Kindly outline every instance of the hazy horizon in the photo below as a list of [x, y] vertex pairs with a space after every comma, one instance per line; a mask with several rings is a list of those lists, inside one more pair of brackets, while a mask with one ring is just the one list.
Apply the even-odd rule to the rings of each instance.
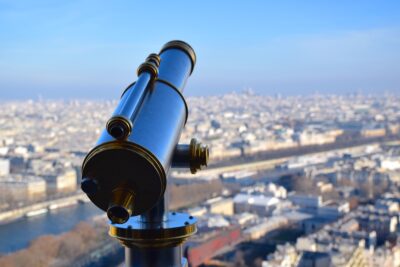
[[[253, 90], [253, 93], [262, 97], [269, 97], [276, 98], [280, 97], [285, 98], [301, 97], [305, 98], [309, 97], [326, 96], [331, 96], [352, 97], [357, 96], [366, 97], [383, 98], [389, 96], [400, 97], [400, 92], [395, 91], [393, 92], [389, 91], [375, 92], [355, 91], [343, 92], [339, 93], [321, 92], [317, 91], [311, 92], [311, 91], [305, 94], [284, 94], [278, 93], [260, 92]], [[118, 101], [120, 98], [120, 94], [115, 94], [117, 95], [111, 97], [93, 96], [83, 97], [85, 96], [64, 96], [52, 97], [40, 94], [30, 97], [26, 96], [16, 97], [10, 97], [8, 98], [0, 97], [0, 102], [7, 102], [40, 101]], [[192, 98], [205, 97], [217, 97], [226, 95], [231, 94], [246, 94], [245, 89], [241, 90], [234, 90], [222, 92], [217, 92], [213, 94], [202, 95], [198, 95], [188, 94], [184, 92], [184, 96], [188, 99]], [[122, 89], [120, 93], [124, 92]]]

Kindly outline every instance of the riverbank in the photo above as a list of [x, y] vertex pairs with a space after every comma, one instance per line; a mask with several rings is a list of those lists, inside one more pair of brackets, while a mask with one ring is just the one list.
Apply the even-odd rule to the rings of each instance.
[[[26, 248], [10, 254], [0, 257], [0, 266], [30, 266], [34, 263], [35, 266], [77, 266], [73, 263], [76, 261], [83, 263], [87, 262], [87, 256], [91, 255], [100, 257], [118, 247], [118, 242], [109, 239], [106, 229], [107, 225], [103, 215], [101, 219], [97, 221], [92, 219], [77, 224], [67, 232], [61, 233], [57, 235], [43, 235], [33, 240]], [[84, 263], [78, 266], [86, 266]], [[6, 242], [2, 238], [1, 242]]]
[[101, 215], [99, 220], [105, 223], [107, 222], [104, 212], [91, 203], [83, 203], [62, 208], [51, 210], [45, 213], [30, 217], [23, 217], [16, 221], [6, 224], [0, 225], [0, 254], [8, 254], [28, 247], [35, 239], [48, 235], [58, 235], [72, 230], [76, 225], [82, 221], [91, 221], [93, 217]]
[[57, 199], [45, 201], [26, 206], [8, 211], [0, 212], [0, 225], [6, 224], [25, 217], [32, 217], [43, 214], [56, 209], [63, 208], [81, 203], [90, 202], [89, 198], [83, 193], [78, 193], [78, 194]]

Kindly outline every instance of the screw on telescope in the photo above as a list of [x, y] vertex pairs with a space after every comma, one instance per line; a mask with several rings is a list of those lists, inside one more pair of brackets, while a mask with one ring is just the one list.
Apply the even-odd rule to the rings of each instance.
[[95, 194], [96, 193], [98, 188], [98, 184], [97, 184], [96, 180], [88, 178], [83, 178], [82, 182], [81, 183], [81, 188], [86, 194], [91, 195]]

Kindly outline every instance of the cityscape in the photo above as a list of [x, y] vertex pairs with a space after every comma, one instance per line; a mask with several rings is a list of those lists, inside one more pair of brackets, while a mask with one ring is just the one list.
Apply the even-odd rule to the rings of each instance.
[[[187, 212], [198, 219], [198, 232], [184, 244], [184, 254], [190, 266], [255, 266], [259, 267], [354, 266], [400, 266], [400, 95], [386, 93], [376, 95], [360, 94], [315, 94], [300, 96], [264, 95], [247, 89], [216, 96], [188, 97], [189, 116], [180, 143], [188, 143], [193, 136], [210, 147], [209, 167], [194, 175], [177, 169], [171, 169], [168, 184], [170, 209]], [[48, 100], [39, 98], [35, 100], [1, 101], [0, 117], [0, 267], [25, 266], [34, 261], [40, 266], [123, 266], [123, 247], [108, 235], [107, 218], [103, 211], [94, 206], [80, 189], [81, 165], [84, 157], [96, 142], [117, 102], [101, 100]]]

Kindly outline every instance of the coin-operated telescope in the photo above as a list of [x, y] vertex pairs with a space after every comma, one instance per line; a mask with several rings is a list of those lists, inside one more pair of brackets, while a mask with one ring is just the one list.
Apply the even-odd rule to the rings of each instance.
[[95, 146], [87, 155], [82, 166], [82, 180], [81, 187], [95, 205], [107, 212], [110, 223], [109, 234], [126, 246], [126, 266], [186, 266], [187, 262], [182, 256], [182, 244], [188, 237], [196, 232], [196, 219], [186, 213], [169, 212], [166, 198], [167, 177], [171, 167], [188, 168], [193, 173], [207, 165], [208, 157], [208, 148], [194, 139], [188, 144], [177, 144], [188, 117], [188, 108], [182, 93], [188, 78], [192, 73], [196, 60], [195, 52], [187, 43], [180, 41], [171, 41], [164, 45], [159, 54], [150, 54], [144, 63], [139, 66], [137, 80], [126, 88], [118, 105]]

